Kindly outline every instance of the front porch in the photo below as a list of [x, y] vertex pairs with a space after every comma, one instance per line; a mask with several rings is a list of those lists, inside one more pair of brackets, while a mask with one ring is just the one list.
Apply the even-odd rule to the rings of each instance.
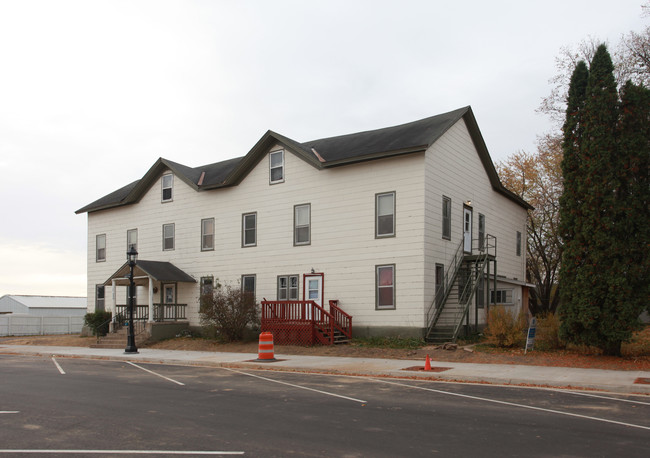
[[352, 317], [343, 311], [339, 306], [338, 300], [329, 300], [330, 311], [328, 311], [313, 301], [268, 301], [264, 299], [261, 303], [261, 331], [273, 333], [274, 343], [281, 345], [295, 345], [312, 346], [316, 344], [329, 345], [347, 343], [352, 335]]

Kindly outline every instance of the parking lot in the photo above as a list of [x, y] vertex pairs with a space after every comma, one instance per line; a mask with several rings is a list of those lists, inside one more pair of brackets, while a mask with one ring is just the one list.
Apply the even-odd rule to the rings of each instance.
[[0, 456], [122, 456], [146, 454], [156, 456], [194, 456], [240, 454], [253, 456], [427, 456], [432, 454], [498, 456], [509, 455], [646, 456], [650, 445], [650, 397], [483, 385], [457, 384], [417, 380], [342, 376], [224, 368], [17, 355], [0, 355]]

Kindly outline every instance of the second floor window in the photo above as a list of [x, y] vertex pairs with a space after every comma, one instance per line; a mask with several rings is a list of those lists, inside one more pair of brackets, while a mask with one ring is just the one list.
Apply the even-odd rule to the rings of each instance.
[[130, 229], [132, 230], [127, 230], [127, 251], [130, 251], [131, 248], [134, 248], [137, 252], [137, 229]]
[[203, 219], [201, 223], [201, 250], [204, 251], [214, 250], [214, 218], [209, 218], [207, 219]]
[[256, 213], [249, 213], [242, 216], [242, 247], [256, 246]]
[[172, 224], [167, 224], [163, 225], [163, 250], [170, 251], [175, 249], [175, 245], [174, 241], [175, 237], [175, 226], [172, 222]]
[[284, 151], [276, 151], [270, 153], [269, 157], [270, 177], [270, 184], [280, 183], [284, 181]]
[[516, 233], [516, 254], [517, 256], [521, 256], [522, 254], [522, 233], [518, 231]]
[[308, 245], [310, 242], [310, 204], [304, 204], [294, 206], [294, 245]]
[[167, 174], [163, 175], [161, 183], [162, 183], [162, 195], [161, 202], [167, 202], [172, 201], [173, 195], [172, 191], [173, 189], [173, 174]]
[[451, 200], [449, 197], [443, 196], [442, 205], [442, 237], [445, 239], [451, 239]]
[[106, 234], [101, 234], [96, 236], [96, 262], [101, 262], [106, 260]]
[[389, 237], [395, 235], [395, 192], [376, 194], [376, 237]]

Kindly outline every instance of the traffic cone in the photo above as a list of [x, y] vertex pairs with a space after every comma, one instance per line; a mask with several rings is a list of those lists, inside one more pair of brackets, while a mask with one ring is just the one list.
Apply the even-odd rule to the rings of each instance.
[[424, 371], [430, 371], [432, 370], [431, 365], [430, 358], [428, 354], [427, 353], [426, 357], [424, 369]]

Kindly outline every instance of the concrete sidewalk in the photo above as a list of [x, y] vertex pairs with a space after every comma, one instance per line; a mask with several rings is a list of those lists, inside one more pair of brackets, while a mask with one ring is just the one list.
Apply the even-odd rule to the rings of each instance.
[[[275, 354], [276, 362], [256, 362], [258, 354], [142, 349], [136, 354], [126, 354], [120, 349], [97, 349], [82, 347], [41, 346], [23, 345], [0, 345], [0, 354], [16, 354], [111, 360], [126, 360], [136, 362], [161, 363], [218, 367], [222, 366], [254, 369], [261, 368], [266, 369], [368, 376], [413, 377], [433, 380], [540, 386], [577, 389], [592, 389], [620, 393], [637, 393], [650, 395], [650, 371], [622, 371], [593, 369], [516, 365], [463, 363], [431, 361], [432, 371], [416, 370], [424, 367], [425, 361], [386, 359], [292, 355]], [[639, 379], [645, 379], [646, 383], [639, 383]]]

